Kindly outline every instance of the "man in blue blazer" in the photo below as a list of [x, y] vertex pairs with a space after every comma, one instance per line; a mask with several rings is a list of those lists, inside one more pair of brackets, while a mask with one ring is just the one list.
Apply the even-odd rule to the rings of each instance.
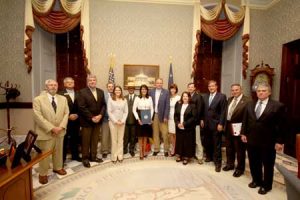
[[151, 90], [150, 90], [149, 94], [151, 97], [153, 101], [154, 111], [154, 117], [152, 127], [153, 127], [153, 131], [154, 151], [153, 156], [155, 156], [159, 153], [160, 149], [160, 137], [159, 133], [161, 132], [164, 144], [164, 154], [167, 158], [168, 154], [169, 148], [168, 127], [167, 125], [170, 109], [170, 98], [169, 91], [167, 90], [162, 88], [163, 84], [163, 80], [159, 77], [155, 82], [155, 88]]
[[204, 120], [201, 121], [201, 127], [204, 128], [204, 147], [206, 155], [206, 159], [205, 162], [209, 162], [213, 159], [215, 166], [215, 171], [220, 173], [222, 157], [221, 152], [221, 145], [222, 131], [223, 133], [226, 117], [226, 112], [227, 100], [225, 95], [216, 91], [218, 87], [216, 81], [210, 80], [208, 83], [208, 87], [209, 93], [204, 95], [203, 100], [204, 98]]

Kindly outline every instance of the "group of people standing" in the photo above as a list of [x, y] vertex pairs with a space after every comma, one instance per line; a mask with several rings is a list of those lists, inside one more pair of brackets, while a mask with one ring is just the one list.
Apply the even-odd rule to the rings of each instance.
[[[276, 151], [283, 149], [282, 131], [284, 124], [284, 106], [280, 103], [270, 99], [271, 89], [269, 85], [264, 83], [257, 86], [256, 92], [258, 100], [254, 101], [242, 94], [242, 87], [238, 84], [231, 84], [231, 97], [227, 100], [226, 96], [218, 91], [217, 81], [212, 80], [208, 82], [209, 93], [205, 94], [198, 93], [194, 83], [189, 83], [186, 90], [179, 96], [177, 84], [172, 84], [168, 90], [163, 88], [163, 80], [159, 77], [155, 82], [155, 88], [149, 90], [148, 85], [140, 85], [139, 94], [135, 94], [135, 86], [128, 86], [128, 94], [124, 95], [121, 86], [107, 83], [107, 93], [96, 87], [97, 80], [95, 75], [87, 75], [87, 87], [77, 92], [74, 91], [74, 80], [69, 77], [65, 78], [64, 83], [65, 89], [57, 94], [57, 82], [53, 80], [46, 80], [46, 91], [34, 99], [33, 103], [35, 130], [38, 135], [38, 145], [44, 151], [53, 150], [53, 172], [63, 175], [67, 173], [62, 167], [68, 151], [67, 147], [70, 147], [73, 160], [82, 161], [84, 167], [90, 167], [90, 162], [102, 162], [110, 152], [112, 163], [123, 162], [123, 155], [129, 152], [131, 156], [135, 156], [135, 146], [137, 141], [139, 145], [139, 156], [142, 161], [148, 154], [148, 146], [151, 138], [153, 143], [153, 156], [157, 156], [162, 142], [164, 156], [176, 156], [176, 162], [181, 162], [186, 166], [193, 158], [200, 164], [213, 161], [215, 165], [215, 172], [221, 172], [222, 163], [222, 133], [225, 133], [226, 158], [226, 164], [222, 169], [225, 171], [234, 170], [233, 177], [240, 177], [244, 172], [245, 168], [246, 148], [248, 153], [252, 181], [249, 185], [250, 188], [260, 187], [258, 194], [265, 194], [272, 189], [273, 173]], [[43, 184], [48, 183], [47, 172], [50, 160], [46, 158], [40, 164], [39, 182]], [[102, 158], [97, 157], [98, 144], [100, 140]], [[82, 156], [80, 159], [78, 149], [80, 141], [79, 135], [81, 135], [81, 150]], [[235, 167], [235, 157], [238, 161]]]

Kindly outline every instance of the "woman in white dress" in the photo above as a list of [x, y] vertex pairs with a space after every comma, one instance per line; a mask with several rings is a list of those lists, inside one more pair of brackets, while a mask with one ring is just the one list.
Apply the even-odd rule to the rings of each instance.
[[175, 154], [176, 134], [176, 128], [174, 120], [174, 118], [175, 104], [180, 100], [180, 96], [176, 93], [178, 93], [178, 88], [176, 84], [171, 84], [169, 88], [170, 96], [170, 110], [168, 124], [168, 129], [171, 146], [170, 153], [171, 156], [174, 156]]
[[127, 101], [123, 96], [122, 90], [121, 86], [115, 86], [114, 90], [113, 91], [112, 98], [108, 98], [107, 109], [109, 117], [109, 125], [111, 137], [111, 159], [114, 164], [118, 159], [121, 163], [123, 160], [123, 143], [125, 128], [125, 124], [128, 113], [128, 108]]
[[[152, 125], [151, 127], [153, 115], [154, 114], [153, 103], [151, 96], [149, 96], [148, 91], [148, 87], [145, 85], [141, 85], [140, 90], [140, 94], [137, 98], [136, 96], [133, 106], [133, 113], [137, 122], [137, 129], [136, 131], [138, 139], [140, 150], [140, 157], [141, 161], [145, 156], [146, 158], [146, 147], [148, 138], [152, 137]], [[150, 112], [151, 116], [150, 123], [143, 123], [141, 117], [141, 113], [145, 111]]]

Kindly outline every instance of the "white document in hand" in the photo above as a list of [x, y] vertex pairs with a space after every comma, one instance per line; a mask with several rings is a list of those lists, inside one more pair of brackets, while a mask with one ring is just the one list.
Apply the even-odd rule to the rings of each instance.
[[241, 132], [242, 123], [231, 123], [232, 129], [232, 134], [235, 136], [239, 136]]

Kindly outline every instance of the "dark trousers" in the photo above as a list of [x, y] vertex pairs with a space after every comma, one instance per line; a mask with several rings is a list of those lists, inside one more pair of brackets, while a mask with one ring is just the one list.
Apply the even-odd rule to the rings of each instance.
[[226, 148], [227, 166], [234, 166], [235, 161], [235, 157], [237, 160], [237, 164], [236, 169], [242, 171], [246, 170], [245, 169], [245, 152], [246, 150], [245, 143], [242, 142], [240, 136], [233, 136], [229, 131], [228, 133], [227, 131], [225, 140]]
[[78, 148], [79, 144], [79, 134], [80, 128], [78, 119], [74, 121], [68, 121], [67, 129], [66, 131], [66, 135], [64, 136], [63, 149], [63, 160], [65, 161], [69, 149], [70, 149], [73, 161], [79, 158], [79, 152]]
[[213, 130], [205, 129], [204, 134], [204, 146], [207, 159], [208, 158], [213, 160], [216, 166], [221, 165], [222, 158], [221, 151], [222, 136], [222, 132], [218, 132], [217, 130]]
[[128, 144], [129, 146], [129, 152], [134, 152], [135, 145], [137, 141], [136, 132], [136, 124], [126, 124], [125, 129], [124, 140], [123, 147], [123, 151], [125, 155], [128, 151]]
[[268, 190], [272, 189], [273, 178], [274, 170], [274, 166], [275, 162], [276, 152], [274, 148], [275, 144], [273, 147], [262, 147], [250, 145], [247, 146], [249, 162], [250, 166], [250, 170], [253, 181], [259, 184], [263, 187]]
[[92, 160], [96, 158], [97, 153], [97, 149], [100, 132], [100, 125], [98, 124], [91, 127], [82, 127], [81, 132], [82, 130], [82, 158], [83, 160], [92, 159]]

